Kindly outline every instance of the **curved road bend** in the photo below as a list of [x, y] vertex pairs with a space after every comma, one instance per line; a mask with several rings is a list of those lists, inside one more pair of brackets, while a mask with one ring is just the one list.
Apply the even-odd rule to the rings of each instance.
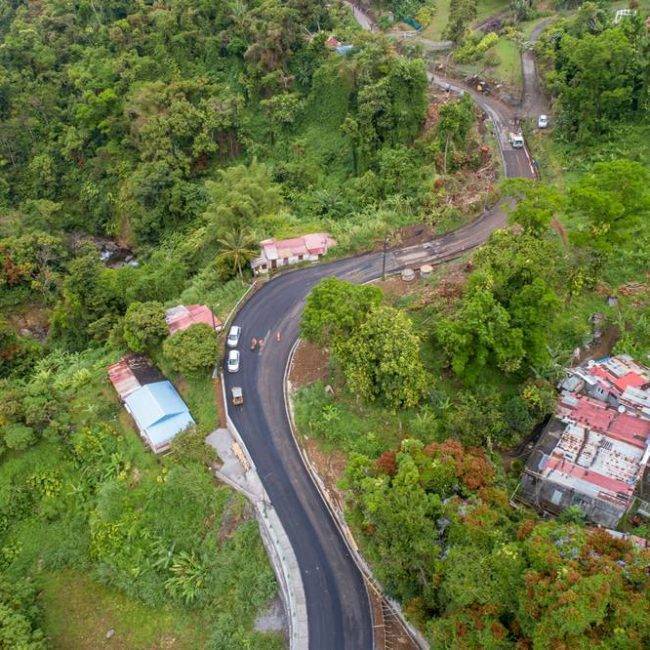
[[[256, 466], [261, 479], [291, 542], [299, 564], [306, 596], [309, 631], [309, 649], [314, 650], [370, 650], [374, 644], [370, 605], [363, 578], [302, 460], [293, 438], [285, 409], [283, 379], [291, 348], [298, 335], [299, 318], [308, 292], [323, 277], [334, 275], [355, 282], [363, 282], [380, 277], [382, 268], [382, 252], [363, 255], [284, 273], [271, 280], [250, 298], [237, 315], [235, 322], [242, 327], [240, 373], [225, 378], [227, 392], [234, 384], [243, 387], [246, 403], [242, 409], [230, 409], [231, 416]], [[498, 205], [469, 225], [423, 244], [389, 252], [385, 268], [390, 272], [407, 266], [450, 259], [484, 242], [492, 231], [504, 225], [507, 216]], [[491, 98], [472, 93], [478, 104], [494, 119], [502, 151], [506, 177], [534, 176], [526, 150], [513, 150], [505, 142], [511, 116], [504, 106]], [[252, 337], [266, 339], [262, 353], [250, 351], [248, 343]], [[448, 83], [445, 79], [434, 78], [435, 83]]]

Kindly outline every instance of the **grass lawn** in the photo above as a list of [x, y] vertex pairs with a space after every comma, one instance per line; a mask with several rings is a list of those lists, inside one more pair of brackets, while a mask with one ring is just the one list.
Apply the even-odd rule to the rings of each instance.
[[[431, 40], [443, 40], [443, 32], [447, 25], [449, 18], [450, 4], [450, 0], [438, 0], [436, 3], [435, 13], [432, 22], [423, 29], [422, 34], [423, 37]], [[480, 22], [491, 15], [498, 13], [507, 8], [508, 4], [507, 0], [479, 0], [477, 10], [477, 17], [476, 22]]]
[[431, 23], [424, 28], [421, 33], [422, 37], [432, 40], [442, 40], [443, 38], [442, 34], [448, 22], [450, 5], [450, 0], [439, 0], [436, 2], [435, 13], [431, 22]]
[[[42, 575], [43, 588], [41, 598], [45, 614], [43, 626], [53, 648], [83, 650], [91, 650], [108, 645], [113, 648], [122, 648], [131, 650], [144, 649], [172, 648], [179, 650], [205, 647], [206, 641], [204, 634], [206, 628], [197, 617], [180, 610], [167, 607], [154, 609], [130, 599], [118, 591], [95, 582], [85, 575], [71, 570]], [[109, 629], [116, 631], [110, 641], [105, 638]]]
[[199, 428], [205, 432], [211, 432], [217, 425], [217, 413], [215, 389], [213, 382], [209, 375], [204, 377], [188, 378], [178, 378], [175, 383], [186, 402]]
[[500, 38], [495, 47], [496, 54], [499, 62], [493, 73], [495, 77], [512, 86], [521, 87], [522, 83], [522, 70], [520, 53], [517, 44], [512, 41], [502, 37]]
[[523, 81], [520, 52], [516, 43], [504, 37], [500, 37], [497, 43], [491, 50], [495, 53], [496, 65], [488, 67], [484, 60], [463, 64], [456, 64], [457, 70], [463, 75], [472, 75], [485, 76], [499, 81], [516, 90], [521, 89]]

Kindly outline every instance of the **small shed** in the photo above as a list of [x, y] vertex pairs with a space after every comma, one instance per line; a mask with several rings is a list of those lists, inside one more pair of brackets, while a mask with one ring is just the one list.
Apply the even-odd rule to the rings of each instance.
[[144, 385], [161, 381], [165, 378], [160, 371], [152, 364], [148, 358], [142, 355], [134, 354], [125, 355], [120, 361], [109, 366], [108, 371], [109, 378], [122, 401], [129, 395]]
[[326, 39], [325, 43], [326, 47], [331, 48], [329, 49], [334, 49], [341, 45], [341, 43], [335, 36], [331, 35]]
[[183, 401], [172, 384], [166, 380], [143, 386], [128, 395], [124, 401], [125, 406], [135, 421], [141, 435], [156, 454], [168, 450], [175, 436], [195, 424], [187, 406]]
[[343, 56], [347, 55], [353, 51], [354, 49], [354, 45], [350, 44], [342, 44], [334, 48], [336, 52], [336, 53]]
[[193, 325], [201, 323], [206, 324], [214, 328], [217, 332], [221, 331], [223, 325], [220, 319], [214, 315], [210, 308], [204, 305], [193, 304], [195, 305], [179, 305], [166, 310], [165, 317], [169, 330], [170, 334], [184, 330]]

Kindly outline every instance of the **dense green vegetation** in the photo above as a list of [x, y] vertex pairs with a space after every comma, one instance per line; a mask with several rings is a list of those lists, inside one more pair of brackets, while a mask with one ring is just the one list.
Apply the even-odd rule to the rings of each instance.
[[[648, 266], [648, 247], [637, 250], [637, 241], [647, 241], [650, 209], [646, 167], [625, 160], [598, 164], [565, 192], [526, 181], [510, 182], [506, 190], [519, 198], [508, 230], [497, 231], [472, 258], [470, 271], [454, 293], [430, 294], [440, 279], [434, 279], [424, 300], [397, 300], [402, 309], [377, 306], [378, 295], [369, 287], [359, 288], [331, 279], [314, 288], [304, 312], [303, 335], [332, 349], [329, 392], [320, 382], [301, 390], [295, 405], [299, 430], [322, 441], [325, 448], [346, 453], [347, 467], [342, 485], [348, 498], [348, 517], [385, 588], [403, 603], [408, 616], [426, 633], [434, 648], [581, 647], [592, 641], [603, 647], [643, 648], [649, 641], [650, 611], [646, 602], [648, 554], [584, 526], [581, 511], [569, 511], [557, 521], [543, 523], [534, 512], [508, 504], [518, 477], [519, 462], [512, 463], [511, 475], [503, 472], [499, 454], [524, 439], [551, 412], [555, 400], [554, 381], [586, 333], [588, 309], [603, 308], [604, 299], [594, 294], [596, 283], [642, 277]], [[624, 333], [616, 348], [643, 357], [648, 353], [647, 306], [647, 296], [622, 299], [617, 321]], [[332, 327], [320, 306], [327, 295], [346, 329]], [[381, 384], [379, 405], [371, 388], [378, 377]], [[624, 261], [609, 272], [615, 257]], [[380, 355], [390, 349], [391, 363]], [[647, 536], [647, 526], [635, 532]], [[374, 354], [365, 354], [366, 342]]]
[[[458, 217], [451, 195], [490, 158], [470, 97], [446, 100], [429, 112], [425, 61], [399, 54], [385, 37], [360, 31], [343, 5], [319, 0], [105, 0], [13, 0], [0, 4], [0, 580], [0, 647], [43, 648], [50, 633], [62, 646], [79, 644], [78, 625], [62, 631], [60, 599], [66, 588], [119, 603], [128, 620], [149, 615], [181, 635], [190, 620], [196, 635], [187, 643], [220, 649], [281, 647], [280, 637], [253, 632], [253, 620], [277, 589], [246, 501], [215, 482], [205, 465], [214, 459], [202, 441], [218, 419], [210, 372], [219, 351], [215, 332], [203, 325], [169, 336], [163, 309], [181, 303], [205, 303], [224, 319], [248, 285], [250, 262], [261, 238], [328, 229], [337, 240], [339, 254], [366, 248], [415, 222], [443, 228]], [[537, 47], [557, 110], [554, 134], [537, 140], [547, 186], [518, 182], [502, 188], [519, 199], [507, 231], [496, 233], [471, 259], [459, 285], [438, 292], [441, 274], [428, 281], [421, 296], [389, 300], [378, 290], [328, 279], [311, 293], [302, 324], [303, 336], [331, 350], [333, 394], [319, 382], [301, 391], [295, 409], [299, 428], [346, 455], [350, 520], [381, 580], [438, 648], [580, 647], [639, 648], [648, 644], [647, 559], [627, 545], [586, 530], [577, 512], [550, 524], [507, 505], [516, 473], [503, 473], [497, 452], [524, 440], [553, 408], [553, 382], [573, 350], [590, 339], [589, 315], [598, 310], [621, 333], [615, 348], [643, 358], [650, 349], [650, 304], [644, 279], [649, 263], [648, 37], [641, 15], [616, 27], [604, 6], [585, 2], [576, 13], [552, 25]], [[127, 351], [146, 353], [178, 385], [197, 423], [163, 460], [146, 452], [106, 380], [106, 366]], [[500, 44], [512, 60], [518, 35], [472, 36], [471, 23], [504, 6], [505, 2], [465, 0], [392, 0], [381, 4], [401, 18], [443, 19], [437, 30], [458, 41], [458, 62], [489, 61]], [[150, 629], [126, 631], [125, 642], [143, 648], [159, 642]], [[129, 264], [99, 256], [107, 244], [127, 251]], [[330, 34], [354, 47], [343, 56], [324, 44]], [[518, 21], [530, 16], [528, 3], [512, 2]], [[617, 295], [618, 305], [604, 305], [605, 295]]]
[[[52, 353], [37, 364], [30, 378], [17, 382], [3, 382], [0, 414], [3, 460], [0, 470], [0, 534], [2, 541], [1, 580], [25, 587], [15, 593], [10, 615], [0, 626], [3, 643], [12, 648], [42, 637], [40, 602], [35, 596], [41, 582], [71, 566], [124, 593], [126, 602], [143, 603], [142, 611], [174, 605], [172, 620], [178, 625], [189, 614], [205, 629], [205, 643], [212, 647], [240, 647], [244, 643], [277, 648], [281, 640], [252, 633], [252, 619], [276, 591], [275, 580], [245, 501], [229, 489], [215, 485], [204, 465], [210, 458], [201, 437], [214, 426], [214, 413], [198, 407], [190, 390], [186, 395], [200, 426], [197, 433], [186, 433], [171, 456], [160, 462], [147, 453], [125, 420], [118, 419], [119, 407], [106, 382], [105, 368], [109, 358], [101, 351], [78, 354]], [[198, 388], [211, 397], [212, 386], [208, 383]]]
[[559, 111], [558, 124], [565, 138], [586, 141], [604, 135], [618, 123], [638, 119], [647, 121], [650, 102], [647, 73], [650, 42], [644, 22], [644, 14], [639, 12], [615, 25], [612, 13], [603, 6], [592, 2], [584, 2], [572, 19], [557, 22], [544, 36], [536, 48], [538, 53], [546, 64], [548, 85], [556, 97]]
[[[510, 209], [509, 228], [497, 232], [463, 264], [452, 264], [415, 288], [389, 284], [384, 295], [330, 279], [317, 286], [308, 299], [302, 326], [302, 336], [331, 350], [327, 380], [300, 389], [295, 400], [296, 421], [301, 434], [318, 440], [324, 449], [344, 455], [347, 466], [340, 484], [348, 501], [347, 517], [379, 579], [436, 648], [643, 648], [650, 642], [650, 610], [647, 604], [649, 554], [586, 525], [580, 509], [570, 509], [555, 521], [542, 521], [534, 511], [510, 503], [521, 470], [520, 446], [554, 409], [555, 384], [576, 348], [600, 356], [610, 350], [593, 342], [590, 315], [600, 312], [604, 327], [615, 331], [613, 351], [629, 353], [643, 361], [650, 352], [647, 270], [650, 266], [650, 211], [647, 96], [648, 40], [639, 17], [614, 27], [611, 14], [585, 3], [574, 17], [554, 24], [538, 49], [551, 70], [548, 79], [558, 113], [553, 132], [531, 136], [533, 147], [539, 146], [544, 184], [520, 180], [505, 182], [501, 192], [518, 200]], [[461, 104], [440, 111], [442, 144], [447, 121], [462, 131]], [[379, 400], [367, 386], [387, 369], [390, 373]], [[470, 57], [482, 40], [470, 38], [456, 52]], [[390, 400], [393, 379], [410, 399]], [[383, 360], [381, 350], [390, 348], [395, 366]], [[371, 341], [374, 355], [365, 355], [362, 341]], [[632, 530], [647, 539], [647, 524]], [[386, 310], [380, 324], [372, 319]], [[414, 381], [421, 392], [409, 390]]]
[[[277, 647], [281, 639], [252, 632], [252, 619], [277, 590], [254, 524], [242, 499], [212, 482], [201, 438], [216, 425], [215, 391], [208, 377], [218, 352], [213, 330], [200, 325], [168, 337], [163, 308], [183, 302], [207, 303], [223, 319], [245, 289], [248, 264], [261, 238], [329, 228], [345, 250], [363, 245], [392, 228], [418, 220], [435, 202], [423, 181], [439, 150], [436, 142], [417, 141], [427, 107], [424, 63], [398, 56], [382, 37], [362, 34], [342, 6], [326, 7], [325, 2], [231, 2], [114, 0], [107, 2], [46, 0], [40, 3], [10, 2], [0, 6], [0, 266], [0, 388], [3, 396], [0, 417], [0, 536], [2, 585], [16, 584], [15, 594], [2, 587], [2, 646], [43, 647], [43, 619], [52, 630], [60, 630], [48, 610], [43, 618], [39, 589], [73, 567], [121, 593], [134, 607], [171, 608], [177, 620], [190, 613], [205, 634], [200, 642], [214, 648]], [[128, 350], [148, 354], [178, 384], [198, 424], [194, 441], [181, 440], [169, 458], [159, 461], [145, 453], [106, 381], [106, 366]], [[107, 242], [127, 250], [138, 261], [126, 264], [100, 258], [99, 247]], [[332, 32], [356, 46], [347, 57], [329, 50], [323, 43]]]
[[399, 450], [386, 452], [373, 463], [364, 457], [353, 457], [348, 470], [347, 484], [355, 500], [351, 516], [367, 543], [368, 551], [388, 589], [402, 599], [408, 612], [425, 629], [434, 648], [513, 648], [525, 644], [537, 648], [584, 647], [590, 640], [603, 647], [641, 648], [647, 641], [650, 616], [644, 594], [647, 585], [647, 560], [628, 543], [615, 541], [605, 531], [587, 531], [578, 524], [563, 522], [539, 522], [508, 504], [508, 495], [481, 450], [465, 449], [455, 441], [425, 446], [413, 440], [403, 442]]
[[335, 278], [322, 280], [310, 293], [302, 318], [301, 332], [306, 339], [332, 348], [345, 376], [349, 389], [356, 394], [370, 401], [379, 400], [388, 406], [394, 408], [413, 406], [419, 402], [425, 388], [425, 377], [419, 354], [419, 338], [414, 334], [411, 321], [401, 312], [390, 307], [379, 307], [380, 292], [375, 287], [357, 286]]

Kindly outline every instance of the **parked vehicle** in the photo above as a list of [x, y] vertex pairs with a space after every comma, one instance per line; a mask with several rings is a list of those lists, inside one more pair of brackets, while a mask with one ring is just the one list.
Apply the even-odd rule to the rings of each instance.
[[228, 347], [234, 348], [238, 345], [241, 333], [241, 327], [233, 325], [230, 329], [227, 339], [227, 343]]
[[233, 406], [243, 405], [244, 401], [242, 388], [235, 386], [231, 388], [232, 402]]
[[538, 118], [538, 128], [543, 129], [547, 128], [549, 123], [549, 119], [547, 115], [543, 114], [541, 114]]
[[235, 373], [239, 371], [240, 361], [240, 354], [238, 350], [230, 350], [228, 354], [227, 367], [228, 372]]
[[524, 147], [524, 139], [522, 135], [511, 132], [509, 138], [510, 143], [512, 147], [516, 149]]
[[414, 280], [415, 280], [416, 276], [414, 270], [410, 268], [407, 268], [402, 270], [401, 275], [401, 279], [406, 282], [410, 282]]

